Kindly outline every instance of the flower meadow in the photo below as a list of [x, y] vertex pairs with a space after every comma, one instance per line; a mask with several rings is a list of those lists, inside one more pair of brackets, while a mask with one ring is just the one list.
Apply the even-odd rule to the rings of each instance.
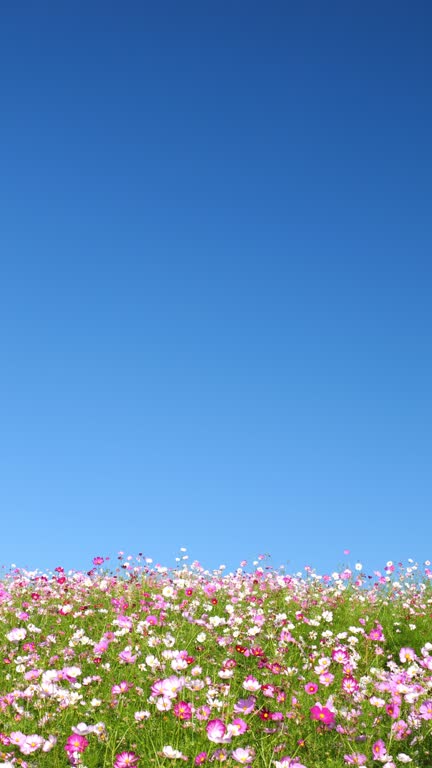
[[173, 569], [154, 564], [149, 557], [119, 554], [115, 570], [107, 568], [107, 558], [96, 556], [88, 572], [66, 571], [59, 565], [51, 573], [12, 568], [0, 580], [0, 762], [1, 766], [106, 768], [165, 768], [171, 764], [245, 766], [260, 768], [340, 768], [347, 766], [432, 768], [432, 571], [411, 561], [406, 565], [389, 562], [369, 576], [359, 564], [322, 576], [309, 567], [293, 576], [268, 564], [268, 556], [261, 556], [249, 567], [245, 561], [231, 574], [222, 567], [210, 572], [183, 554]]

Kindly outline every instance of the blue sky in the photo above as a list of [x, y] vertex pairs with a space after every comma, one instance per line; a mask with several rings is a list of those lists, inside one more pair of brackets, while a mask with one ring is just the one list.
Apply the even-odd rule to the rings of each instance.
[[170, 565], [181, 546], [208, 567], [233, 566], [264, 551], [293, 571], [307, 563], [328, 571], [344, 561], [343, 548], [372, 568], [390, 559], [431, 558], [432, 446], [431, 284], [432, 66], [430, 3], [256, 2], [67, 3], [10, 1], [3, 4], [0, 31], [0, 343], [0, 507], [2, 522], [0, 562], [32, 567], [90, 567], [92, 555], [139, 551]]

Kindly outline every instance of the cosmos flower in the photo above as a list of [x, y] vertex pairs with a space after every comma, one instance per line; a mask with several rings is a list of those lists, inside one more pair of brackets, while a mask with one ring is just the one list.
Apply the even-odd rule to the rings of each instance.
[[138, 763], [139, 759], [138, 755], [136, 753], [129, 751], [124, 751], [116, 755], [114, 762], [114, 768], [130, 768]]
[[323, 707], [319, 704], [315, 704], [310, 710], [310, 716], [312, 720], [315, 720], [325, 725], [330, 725], [334, 723], [335, 717], [334, 713], [326, 707]]
[[218, 718], [208, 721], [206, 728], [207, 735], [209, 740], [215, 743], [229, 743], [231, 740], [231, 736], [227, 732], [227, 728], [223, 721]]

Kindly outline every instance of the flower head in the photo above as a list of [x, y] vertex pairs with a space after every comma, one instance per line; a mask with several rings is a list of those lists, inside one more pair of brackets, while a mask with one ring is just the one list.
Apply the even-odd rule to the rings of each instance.
[[136, 753], [128, 751], [124, 751], [116, 755], [114, 763], [114, 768], [129, 768], [136, 765], [140, 759]]
[[321, 722], [325, 725], [330, 725], [334, 723], [335, 717], [334, 713], [329, 709], [318, 704], [317, 704], [310, 709], [310, 715], [311, 719]]

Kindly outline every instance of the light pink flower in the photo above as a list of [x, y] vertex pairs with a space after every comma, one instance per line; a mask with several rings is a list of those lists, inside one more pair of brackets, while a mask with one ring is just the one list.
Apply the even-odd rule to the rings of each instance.
[[246, 690], [251, 691], [249, 692], [254, 692], [258, 691], [261, 687], [261, 685], [257, 679], [253, 676], [252, 675], [248, 675], [243, 682], [242, 686]]
[[23, 628], [15, 628], [10, 631], [10, 632], [6, 634], [6, 637], [9, 641], [14, 642], [18, 642], [26, 638], [27, 633], [25, 629]]
[[363, 754], [359, 753], [348, 754], [344, 755], [344, 759], [347, 764], [361, 766], [365, 765], [367, 761], [367, 756]]
[[13, 731], [15, 732], [11, 732], [9, 737], [10, 739], [10, 743], [19, 747], [24, 743], [26, 739], [26, 735], [19, 731]]
[[234, 706], [234, 713], [251, 714], [254, 710], [256, 702], [256, 698], [252, 696], [245, 699], [239, 699], [237, 703]]
[[419, 712], [420, 718], [424, 719], [425, 720], [431, 720], [432, 718], [432, 700], [428, 700], [423, 702], [420, 706]]
[[57, 737], [53, 735], [49, 735], [47, 739], [44, 742], [42, 747], [42, 751], [45, 753], [50, 752], [56, 744], [57, 742]]
[[163, 747], [162, 751], [161, 756], [172, 759], [176, 759], [187, 760], [188, 758], [178, 750], [169, 745]]
[[33, 734], [26, 737], [25, 741], [20, 745], [20, 749], [22, 753], [27, 755], [32, 753], [41, 748], [45, 740], [40, 736], [36, 734]]
[[403, 663], [408, 661], [409, 662], [415, 661], [417, 657], [415, 652], [413, 648], [408, 647], [404, 647], [400, 649], [399, 656], [401, 662]]
[[231, 757], [237, 762], [243, 765], [249, 764], [255, 757], [255, 753], [253, 749], [249, 747], [244, 748], [238, 747], [231, 753]]
[[384, 741], [380, 739], [374, 743], [372, 747], [373, 759], [379, 759], [384, 758], [387, 754], [386, 746], [385, 745]]
[[215, 743], [229, 743], [231, 740], [231, 736], [227, 733], [227, 729], [225, 725], [222, 720], [218, 719], [214, 719], [209, 721], [206, 727], [207, 736], [209, 740]]
[[323, 672], [319, 677], [319, 681], [321, 685], [327, 687], [332, 684], [334, 680], [334, 676], [332, 673], [328, 672]]
[[234, 736], [242, 735], [244, 733], [248, 730], [248, 726], [246, 722], [241, 718], [235, 718], [232, 722], [228, 727], [231, 734]]
[[131, 649], [129, 647], [119, 653], [118, 656], [119, 660], [123, 662], [123, 663], [132, 664], [136, 661], [137, 657], [137, 655], [132, 653]]

